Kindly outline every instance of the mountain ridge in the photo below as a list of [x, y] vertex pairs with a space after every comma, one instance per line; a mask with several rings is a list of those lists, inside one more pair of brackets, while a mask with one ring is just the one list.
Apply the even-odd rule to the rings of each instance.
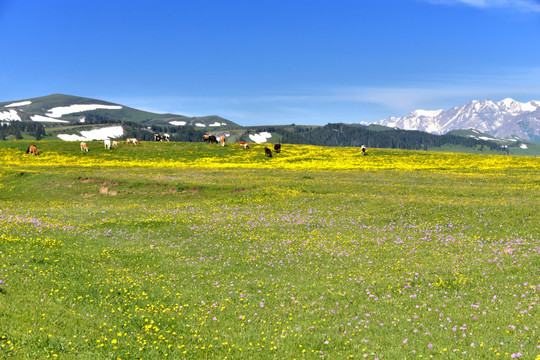
[[61, 94], [51, 94], [45, 96], [0, 102], [0, 121], [6, 122], [13, 121], [33, 121], [47, 123], [59, 123], [72, 124], [85, 122], [85, 117], [89, 115], [104, 120], [128, 121], [137, 123], [168, 124], [180, 126], [217, 127], [234, 127], [239, 125], [229, 120], [216, 115], [212, 115], [197, 117], [192, 117], [176, 114], [167, 113], [161, 114], [135, 109], [124, 105], [97, 99]]
[[463, 105], [454, 107], [448, 110], [415, 110], [401, 117], [390, 117], [376, 122], [376, 124], [407, 130], [417, 130], [440, 135], [455, 130], [475, 129], [500, 138], [515, 136], [532, 141], [540, 141], [540, 101], [533, 100], [523, 104], [508, 97], [498, 102], [494, 102], [488, 99], [480, 101], [474, 100]]

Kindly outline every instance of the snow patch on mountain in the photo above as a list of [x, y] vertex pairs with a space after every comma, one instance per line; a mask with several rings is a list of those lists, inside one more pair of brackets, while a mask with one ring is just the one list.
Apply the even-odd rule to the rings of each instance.
[[187, 122], [185, 121], [171, 121], [169, 122], [171, 125], [180, 126], [185, 126]]
[[8, 111], [1, 111], [0, 114], [0, 120], [9, 121], [21, 121], [21, 119], [17, 112], [14, 110], [10, 110]]
[[512, 114], [519, 114], [523, 112], [531, 112], [536, 110], [540, 106], [536, 102], [532, 101], [525, 103], [521, 103], [514, 100], [510, 98], [506, 98], [497, 103], [498, 106]]
[[31, 120], [37, 122], [46, 122], [65, 123], [69, 123], [69, 121], [62, 120], [46, 116], [38, 115], [34, 115], [30, 117]]
[[439, 114], [444, 111], [442, 109], [440, 110], [415, 110], [413, 113], [418, 116], [431, 117], [435, 117], [439, 115]]
[[106, 109], [117, 110], [122, 109], [122, 106], [112, 105], [90, 104], [83, 105], [81, 104], [76, 104], [68, 106], [58, 107], [49, 109], [46, 115], [55, 118], [62, 117], [63, 115], [82, 112], [87, 111], [102, 109]]
[[81, 131], [80, 135], [76, 134], [61, 134], [57, 135], [61, 140], [68, 141], [82, 141], [103, 140], [122, 137], [124, 131], [122, 126], [113, 126], [111, 127], [107, 127], [85, 131]]
[[7, 105], [4, 106], [6, 107], [19, 107], [27, 105], [29, 105], [33, 102], [29, 101], [21, 101], [23, 102], [18, 102]]
[[272, 136], [270, 133], [266, 132], [262, 132], [258, 134], [253, 134], [249, 135], [249, 137], [253, 142], [258, 143], [263, 143], [267, 142], [268, 139], [272, 137]]

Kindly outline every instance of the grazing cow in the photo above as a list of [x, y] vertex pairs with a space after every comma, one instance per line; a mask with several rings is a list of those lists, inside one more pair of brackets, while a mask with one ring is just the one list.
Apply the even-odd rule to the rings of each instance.
[[221, 136], [220, 141], [221, 141], [221, 145], [224, 146], [225, 146], [225, 136]]
[[127, 144], [130, 144], [131, 143], [135, 145], [139, 145], [140, 143], [139, 139], [135, 138], [127, 138], [126, 140]]
[[80, 147], [81, 151], [88, 152], [89, 150], [89, 149], [86, 143], [85, 142], [81, 142], [80, 145]]
[[274, 150], [276, 153], [280, 153], [281, 149], [281, 145], [282, 144], [278, 143], [274, 145]]
[[243, 147], [245, 151], [245, 149], [250, 149], [250, 148], [247, 142], [241, 141], [238, 144], [238, 148], [239, 150], [242, 146]]
[[111, 147], [114, 148], [118, 147], [119, 144], [118, 141], [113, 141]]
[[365, 145], [362, 145], [361, 147], [362, 155], [365, 155], [366, 153], [366, 149]]
[[26, 152], [27, 154], [29, 153], [33, 155], [39, 155], [39, 153], [36, 146], [34, 145], [30, 145], [32, 146], [29, 146]]
[[162, 135], [158, 134], [154, 134], [154, 141], [158, 141], [160, 142], [165, 141], [169, 142], [170, 138], [170, 135], [168, 134], [164, 134]]
[[272, 153], [270, 149], [267, 147], [265, 147], [265, 155], [268, 157], [272, 157]]
[[111, 141], [109, 139], [105, 139], [104, 141], [104, 145], [105, 149], [111, 149]]
[[218, 142], [216, 136], [212, 135], [203, 135], [203, 140], [204, 142], [215, 143], [217, 144]]

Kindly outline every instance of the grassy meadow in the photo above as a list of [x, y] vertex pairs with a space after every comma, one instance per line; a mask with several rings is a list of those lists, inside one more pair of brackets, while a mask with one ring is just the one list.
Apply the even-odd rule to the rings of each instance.
[[540, 158], [373, 149], [362, 157], [358, 148], [334, 148], [285, 144], [281, 153], [267, 159], [262, 143], [244, 151], [231, 144], [224, 147], [202, 143], [142, 143], [139, 147], [122, 143], [117, 149], [105, 150], [102, 142], [89, 142], [90, 152], [80, 153], [78, 142], [38, 141], [39, 157], [24, 153], [31, 141], [0, 142], [0, 359], [8, 359], [394, 359], [540, 359]]

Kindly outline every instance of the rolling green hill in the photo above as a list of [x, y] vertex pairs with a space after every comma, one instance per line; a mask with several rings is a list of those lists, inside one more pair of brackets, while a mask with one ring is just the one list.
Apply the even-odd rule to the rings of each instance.
[[[144, 111], [109, 102], [96, 99], [75, 96], [60, 94], [53, 94], [47, 96], [4, 102], [0, 102], [0, 108], [7, 109], [6, 106], [13, 104], [25, 104], [18, 106], [9, 106], [9, 109], [15, 111], [22, 121], [32, 121], [33, 116], [43, 116], [69, 123], [80, 123], [84, 117], [87, 122], [97, 121], [102, 122], [123, 121], [139, 123], [156, 124], [168, 124], [172, 121], [185, 122], [185, 125], [190, 125], [194, 126], [197, 124], [208, 126], [219, 123], [221, 128], [239, 126], [231, 121], [215, 115], [199, 117], [191, 117], [175, 114], [161, 114]], [[96, 109], [81, 111], [72, 112], [58, 117], [51, 116], [51, 109], [62, 107], [75, 107], [79, 105], [98, 105], [112, 107], [118, 107], [114, 109]]]

